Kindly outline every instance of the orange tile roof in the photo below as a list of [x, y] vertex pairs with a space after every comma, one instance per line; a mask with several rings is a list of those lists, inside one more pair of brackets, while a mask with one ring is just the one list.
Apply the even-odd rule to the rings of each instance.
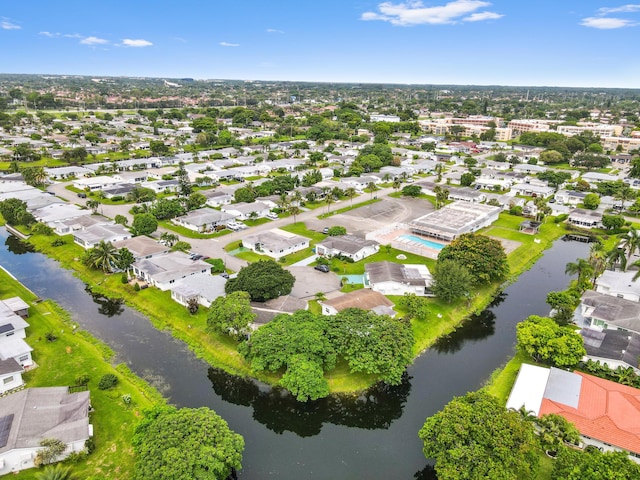
[[579, 399], [578, 408], [573, 408], [566, 405], [543, 398], [539, 415], [554, 413], [559, 414], [574, 424], [581, 434], [635, 453], [640, 453], [640, 390], [579, 372], [574, 373], [582, 377], [582, 382]]

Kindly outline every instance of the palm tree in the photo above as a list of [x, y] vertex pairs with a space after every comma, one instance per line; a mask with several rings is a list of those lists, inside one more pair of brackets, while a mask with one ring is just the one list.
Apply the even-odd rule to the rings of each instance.
[[617, 266], [623, 271], [626, 271], [627, 263], [627, 257], [623, 248], [615, 247], [608, 252], [606, 256], [607, 264], [613, 268]]
[[64, 465], [60, 463], [56, 463], [58, 464], [46, 466], [43, 471], [36, 474], [36, 478], [39, 480], [76, 480], [77, 478], [72, 472], [70, 467]]
[[627, 256], [627, 262], [631, 257], [636, 251], [640, 251], [640, 231], [632, 228], [626, 233], [621, 236], [621, 245]]
[[91, 199], [86, 202], [86, 206], [91, 209], [93, 214], [96, 214], [100, 204], [101, 203], [97, 200]]
[[398, 180], [397, 177], [393, 182], [392, 186], [395, 191], [398, 191], [400, 188], [402, 184], [402, 183], [399, 178]]
[[354, 187], [348, 187], [344, 192], [345, 196], [350, 199], [351, 203], [351, 206], [353, 206], [353, 199], [356, 195], [357, 193]]
[[287, 210], [294, 218], [294, 224], [297, 223], [296, 216], [297, 218], [297, 214], [299, 214], [301, 210], [300, 209], [297, 205], [289, 205], [288, 210]]
[[570, 262], [566, 264], [565, 274], [571, 275], [578, 274], [578, 283], [582, 283], [585, 276], [590, 276], [593, 272], [593, 268], [587, 260], [581, 258], [576, 260], [576, 262]]
[[373, 199], [373, 195], [374, 193], [377, 189], [377, 187], [374, 182], [369, 182], [367, 186], [367, 187], [370, 191], [371, 195], [371, 199]]
[[299, 207], [301, 205], [303, 198], [301, 193], [297, 190], [295, 190], [292, 195], [291, 199], [291, 203], [292, 203]]
[[113, 267], [118, 264], [118, 251], [111, 242], [105, 242], [104, 240], [88, 251], [88, 262], [91, 267], [99, 269], [106, 273], [111, 272]]
[[178, 235], [167, 232], [163, 232], [160, 237], [160, 240], [164, 242], [167, 246], [172, 247], [179, 239]]
[[614, 195], [614, 198], [621, 201], [621, 210], [624, 210], [624, 205], [626, 201], [631, 201], [637, 198], [636, 192], [630, 187], [623, 187], [618, 193]]
[[605, 253], [604, 254], [602, 243], [596, 242], [592, 244], [589, 255], [588, 260], [589, 263], [593, 269], [593, 275], [591, 281], [592, 284], [595, 285], [598, 277], [603, 273], [607, 265]]
[[434, 188], [434, 192], [436, 195], [436, 209], [438, 209], [442, 207], [444, 203], [447, 199], [449, 195], [449, 190], [440, 186], [441, 185], [436, 185]]
[[325, 201], [327, 205], [327, 214], [330, 213], [330, 205], [335, 202], [333, 201], [335, 200], [332, 193], [328, 193], [325, 198]]

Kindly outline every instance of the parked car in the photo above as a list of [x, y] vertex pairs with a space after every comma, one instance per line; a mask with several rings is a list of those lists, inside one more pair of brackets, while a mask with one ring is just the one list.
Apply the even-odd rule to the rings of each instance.
[[325, 273], [328, 273], [330, 270], [328, 266], [323, 264], [322, 264], [314, 266], [314, 269]]
[[322, 231], [323, 234], [328, 234], [329, 230], [329, 227], [324, 227]]
[[80, 198], [87, 198], [87, 194], [83, 192], [80, 192], [76, 195]]
[[266, 214], [266, 217], [274, 220], [279, 218], [278, 214], [277, 214], [274, 212], [270, 212]]
[[225, 272], [223, 272], [218, 275], [226, 279], [229, 279], [229, 274]]

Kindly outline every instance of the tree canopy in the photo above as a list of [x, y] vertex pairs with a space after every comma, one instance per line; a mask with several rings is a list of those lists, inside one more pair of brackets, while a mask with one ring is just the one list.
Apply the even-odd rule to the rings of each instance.
[[472, 275], [474, 284], [479, 285], [503, 279], [509, 274], [509, 267], [506, 254], [503, 247], [499, 241], [486, 236], [472, 233], [468, 233], [459, 236], [447, 246], [443, 248], [438, 256], [438, 262], [445, 260], [452, 260], [465, 267]]
[[167, 406], [157, 406], [145, 413], [144, 419], [136, 426], [132, 444], [137, 455], [135, 466], [135, 480], [145, 480], [151, 478], [158, 480], [224, 480], [231, 474], [233, 469], [240, 469], [244, 444], [243, 437], [229, 429], [227, 422], [207, 407], [195, 409], [184, 408], [180, 409]]
[[522, 419], [517, 412], [507, 411], [499, 400], [484, 391], [468, 393], [465, 397], [457, 397], [447, 404], [442, 411], [427, 419], [418, 435], [424, 444], [423, 450], [426, 457], [436, 459], [435, 469], [439, 480], [491, 479], [512, 480], [535, 478], [535, 472], [537, 468], [539, 443], [534, 432], [533, 424]]
[[554, 463], [552, 477], [565, 480], [626, 480], [640, 478], [640, 466], [629, 459], [625, 452], [610, 452], [602, 453], [594, 448], [588, 448], [583, 452], [562, 447]]
[[559, 325], [553, 320], [547, 317], [531, 316], [516, 325], [517, 348], [529, 355], [538, 362], [547, 362], [557, 367], [575, 367], [586, 353], [582, 337], [572, 327]]
[[250, 297], [248, 293], [243, 291], [235, 291], [226, 296], [217, 297], [212, 303], [208, 311], [207, 320], [207, 325], [211, 330], [240, 339], [249, 333], [249, 325], [254, 319], [256, 315], [252, 311], [250, 303]]
[[288, 295], [291, 291], [295, 281], [295, 277], [273, 260], [260, 260], [262, 261], [252, 263], [245, 267], [242, 267], [236, 278], [229, 279], [224, 287], [227, 294], [237, 291], [244, 291], [249, 293], [251, 300], [262, 302], [284, 295]]
[[467, 268], [455, 261], [446, 259], [438, 261], [432, 275], [433, 281], [431, 288], [436, 297], [448, 303], [459, 299], [470, 293], [473, 281], [473, 277]]

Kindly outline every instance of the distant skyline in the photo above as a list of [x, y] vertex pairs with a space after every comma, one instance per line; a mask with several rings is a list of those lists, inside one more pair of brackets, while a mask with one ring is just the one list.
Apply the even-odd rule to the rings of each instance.
[[157, 1], [57, 2], [27, 0], [20, 2], [4, 2], [0, 7], [0, 73], [68, 74], [72, 75], [330, 82], [640, 88], [640, 58], [636, 46], [640, 37], [640, 4], [587, 0], [437, 0], [409, 1], [328, 0], [313, 2], [282, 0], [275, 2], [244, 0], [233, 2]]

